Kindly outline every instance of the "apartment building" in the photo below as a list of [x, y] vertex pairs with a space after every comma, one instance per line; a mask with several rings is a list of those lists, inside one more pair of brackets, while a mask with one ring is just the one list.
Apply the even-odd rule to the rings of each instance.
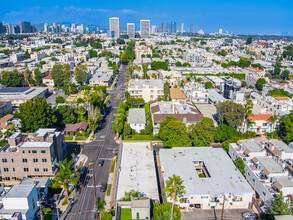
[[206, 60], [206, 58], [204, 56], [197, 52], [193, 51], [188, 51], [183, 53], [183, 59], [185, 62], [197, 64], [201, 64], [205, 62]]
[[281, 141], [258, 141], [251, 139], [253, 140], [241, 140], [236, 143], [231, 143], [229, 146], [229, 154], [233, 161], [239, 157], [242, 159], [245, 165], [245, 176], [250, 184], [256, 192], [256, 197], [261, 199], [266, 205], [270, 207], [275, 195], [278, 194], [282, 191], [286, 202], [291, 202], [291, 196], [293, 192], [293, 184], [292, 177], [289, 172], [290, 164], [292, 164], [293, 156], [293, 149]]
[[163, 98], [164, 96], [164, 85], [162, 80], [154, 80], [136, 79], [131, 79], [130, 81], [129, 79], [128, 91], [131, 97], [140, 98], [142, 98], [146, 101], [144, 102], [149, 102], [149, 101], [158, 99], [159, 98]]
[[[246, 120], [245, 121], [243, 129], [243, 132], [245, 132], [249, 131], [254, 132], [258, 135], [264, 134], [264, 133], [268, 132], [270, 133], [275, 131], [276, 127], [276, 122], [274, 123], [272, 123], [268, 120], [272, 117], [274, 117], [274, 115], [272, 114], [253, 114], [247, 118], [248, 120]], [[249, 124], [248, 121], [249, 120], [253, 123]]]
[[183, 90], [187, 98], [192, 102], [196, 104], [208, 104], [209, 102], [209, 94], [207, 90], [203, 87], [203, 85], [197, 82], [189, 82], [184, 84], [184, 88]]
[[6, 180], [20, 179], [32, 177], [50, 177], [54, 176], [58, 169], [55, 167], [55, 163], [63, 159], [66, 152], [66, 145], [64, 141], [64, 135], [60, 132], [55, 129], [39, 129], [32, 136], [24, 135], [20, 132], [16, 132], [9, 137], [7, 145], [0, 149], [0, 174], [3, 179]]
[[[247, 209], [252, 201], [253, 191], [252, 189], [242, 175], [237, 169], [224, 150], [220, 148], [204, 147], [174, 147], [170, 149], [160, 149], [161, 174], [165, 181], [170, 177], [174, 175], [180, 176], [184, 183], [186, 193], [176, 201], [180, 208], [185, 210], [197, 208], [200, 209], [222, 209], [224, 198], [225, 200], [225, 209]], [[170, 197], [166, 200], [170, 201]]]

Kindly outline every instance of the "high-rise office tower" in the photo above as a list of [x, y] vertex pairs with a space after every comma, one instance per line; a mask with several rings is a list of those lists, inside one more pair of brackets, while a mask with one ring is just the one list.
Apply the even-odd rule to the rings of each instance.
[[75, 24], [72, 24], [71, 27], [71, 32], [74, 33], [76, 32]]
[[20, 33], [31, 33], [32, 31], [30, 22], [19, 22]]
[[156, 26], [152, 26], [151, 31], [152, 34], [155, 34], [157, 31], [157, 27]]
[[120, 34], [119, 29], [119, 18], [115, 17], [111, 17], [113, 18], [109, 18], [109, 23], [110, 33], [110, 37], [114, 37], [119, 38]]
[[194, 33], [194, 25], [192, 23], [190, 26], [190, 33]]
[[127, 23], [127, 32], [129, 39], [134, 39], [135, 37], [135, 24], [133, 23]]
[[172, 34], [176, 33], [176, 22], [171, 22], [171, 29], [170, 33]]
[[221, 27], [219, 30], [219, 34], [222, 34], [223, 33], [223, 29]]
[[181, 33], [184, 33], [184, 23], [182, 23], [181, 26]]
[[140, 32], [141, 38], [149, 38], [150, 36], [150, 20], [140, 20]]
[[44, 26], [44, 32], [47, 33], [49, 32], [49, 27], [48, 23], [45, 23]]
[[6, 28], [3, 22], [0, 22], [0, 33], [6, 33]]

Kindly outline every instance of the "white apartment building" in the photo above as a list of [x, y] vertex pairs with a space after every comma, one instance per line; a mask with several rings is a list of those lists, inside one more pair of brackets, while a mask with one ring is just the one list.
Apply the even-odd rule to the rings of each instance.
[[199, 53], [195, 51], [187, 51], [183, 53], [183, 60], [186, 62], [190, 63], [199, 64], [204, 63], [206, 59]]
[[111, 17], [113, 18], [109, 18], [110, 36], [111, 37], [119, 38], [120, 34], [119, 29], [120, 31], [119, 22], [119, 18], [117, 17]]
[[232, 160], [236, 160], [239, 156], [242, 159], [245, 165], [245, 175], [248, 181], [253, 188], [256, 192], [258, 197], [268, 206], [270, 206], [275, 194], [277, 194], [282, 190], [282, 185], [285, 189], [284, 193], [286, 203], [291, 201], [291, 196], [290, 196], [293, 192], [293, 185], [291, 180], [292, 178], [288, 171], [289, 164], [291, 164], [293, 159], [293, 150], [282, 141], [271, 141], [265, 142], [261, 141], [255, 142], [257, 141], [253, 140], [241, 140], [236, 143], [231, 143], [229, 146], [229, 154]]
[[197, 82], [189, 82], [184, 85], [184, 89], [183, 90], [187, 98], [192, 102], [196, 104], [208, 104], [209, 102], [209, 94], [207, 90], [203, 87], [203, 85]]
[[149, 38], [150, 36], [150, 20], [140, 20], [140, 32], [141, 38]]
[[248, 119], [253, 123], [249, 126], [247, 119], [246, 121], [245, 119], [244, 127], [242, 128], [243, 132], [245, 132], [249, 131], [254, 132], [258, 135], [264, 134], [264, 133], [268, 132], [270, 133], [275, 131], [276, 127], [276, 123], [272, 124], [268, 119], [275, 116], [272, 114], [254, 114], [248, 117]]
[[163, 81], [161, 80], [153, 80], [135, 79], [131, 79], [130, 81], [129, 79], [128, 91], [131, 97], [142, 98], [147, 102], [152, 101], [150, 100], [155, 100], [159, 98], [163, 98], [164, 96], [164, 88]]
[[[160, 149], [159, 156], [160, 154], [161, 169], [162, 175], [165, 181], [170, 177], [174, 175], [180, 176], [184, 183], [186, 193], [176, 201], [180, 208], [187, 210], [191, 208], [212, 209], [222, 209], [224, 199], [225, 201], [225, 209], [247, 209], [252, 201], [253, 191], [243, 176], [237, 169], [224, 150], [220, 148], [204, 147], [174, 147], [170, 149]], [[170, 201], [169, 197], [166, 201]]]
[[135, 24], [133, 23], [127, 23], [127, 32], [129, 39], [134, 39], [135, 37]]

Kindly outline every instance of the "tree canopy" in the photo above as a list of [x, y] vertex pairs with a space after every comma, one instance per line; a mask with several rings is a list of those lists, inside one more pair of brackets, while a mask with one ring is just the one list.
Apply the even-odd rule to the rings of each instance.
[[265, 79], [263, 78], [259, 78], [256, 83], [256, 88], [260, 91], [264, 90], [263, 89], [263, 85], [267, 83]]
[[289, 204], [287, 204], [284, 200], [283, 192], [281, 190], [280, 194], [276, 194], [273, 201], [272, 202], [271, 208], [270, 208], [268, 213], [274, 215], [292, 215], [292, 212], [290, 211]]
[[53, 79], [56, 86], [62, 86], [66, 83], [68, 82], [70, 75], [70, 68], [69, 64], [55, 64], [51, 70], [50, 74], [51, 74], [52, 79]]
[[87, 67], [83, 65], [79, 65], [75, 67], [74, 73], [76, 82], [80, 84], [81, 86], [84, 83], [87, 77]]
[[189, 129], [190, 131], [190, 137], [192, 142], [194, 146], [210, 146], [211, 142], [212, 144], [214, 140], [214, 131], [215, 129], [213, 120], [209, 118], [204, 118], [202, 121], [194, 125], [191, 125]]
[[240, 104], [238, 104], [232, 101], [226, 101], [216, 105], [217, 111], [218, 116], [220, 124], [224, 123], [225, 124], [232, 127], [236, 128], [240, 126], [243, 123], [245, 115], [245, 108]]
[[[172, 207], [172, 203], [168, 202], [169, 203], [161, 203], [163, 204], [154, 203], [153, 210], [153, 214], [154, 220], [163, 220], [170, 219], [171, 217]], [[181, 220], [181, 212], [178, 206], [174, 206], [173, 216], [173, 220]]]
[[163, 61], [155, 61], [151, 63], [151, 69], [153, 70], [157, 70], [161, 69], [164, 70], [168, 70], [168, 63]]
[[12, 72], [6, 71], [8, 72], [4, 71], [1, 74], [1, 84], [8, 87], [19, 87], [24, 86], [24, 75], [22, 73], [18, 73], [18, 72], [15, 68]]
[[161, 140], [162, 140], [165, 147], [176, 147], [191, 146], [191, 142], [187, 131], [186, 125], [182, 122], [178, 121], [176, 117], [171, 116], [167, 116], [165, 121], [161, 122], [160, 125], [159, 134], [158, 134]]
[[54, 127], [54, 126], [57, 122], [57, 118], [51, 106], [47, 103], [45, 98], [37, 97], [35, 98], [27, 101], [19, 106], [19, 112], [17, 115], [21, 120], [21, 130], [24, 132], [35, 132], [37, 129], [42, 128], [49, 128]]

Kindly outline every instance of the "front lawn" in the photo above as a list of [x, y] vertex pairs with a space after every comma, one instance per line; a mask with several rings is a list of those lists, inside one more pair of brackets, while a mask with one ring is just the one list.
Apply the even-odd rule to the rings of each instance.
[[77, 141], [83, 141], [87, 139], [88, 138], [81, 136], [79, 136], [74, 139]]
[[65, 136], [64, 139], [70, 141], [74, 140], [73, 139], [73, 136]]
[[111, 190], [112, 184], [108, 184], [106, 194], [106, 196], [110, 196], [111, 192]]
[[120, 220], [131, 220], [132, 218], [131, 213], [131, 209], [129, 208], [122, 208], [121, 211]]

